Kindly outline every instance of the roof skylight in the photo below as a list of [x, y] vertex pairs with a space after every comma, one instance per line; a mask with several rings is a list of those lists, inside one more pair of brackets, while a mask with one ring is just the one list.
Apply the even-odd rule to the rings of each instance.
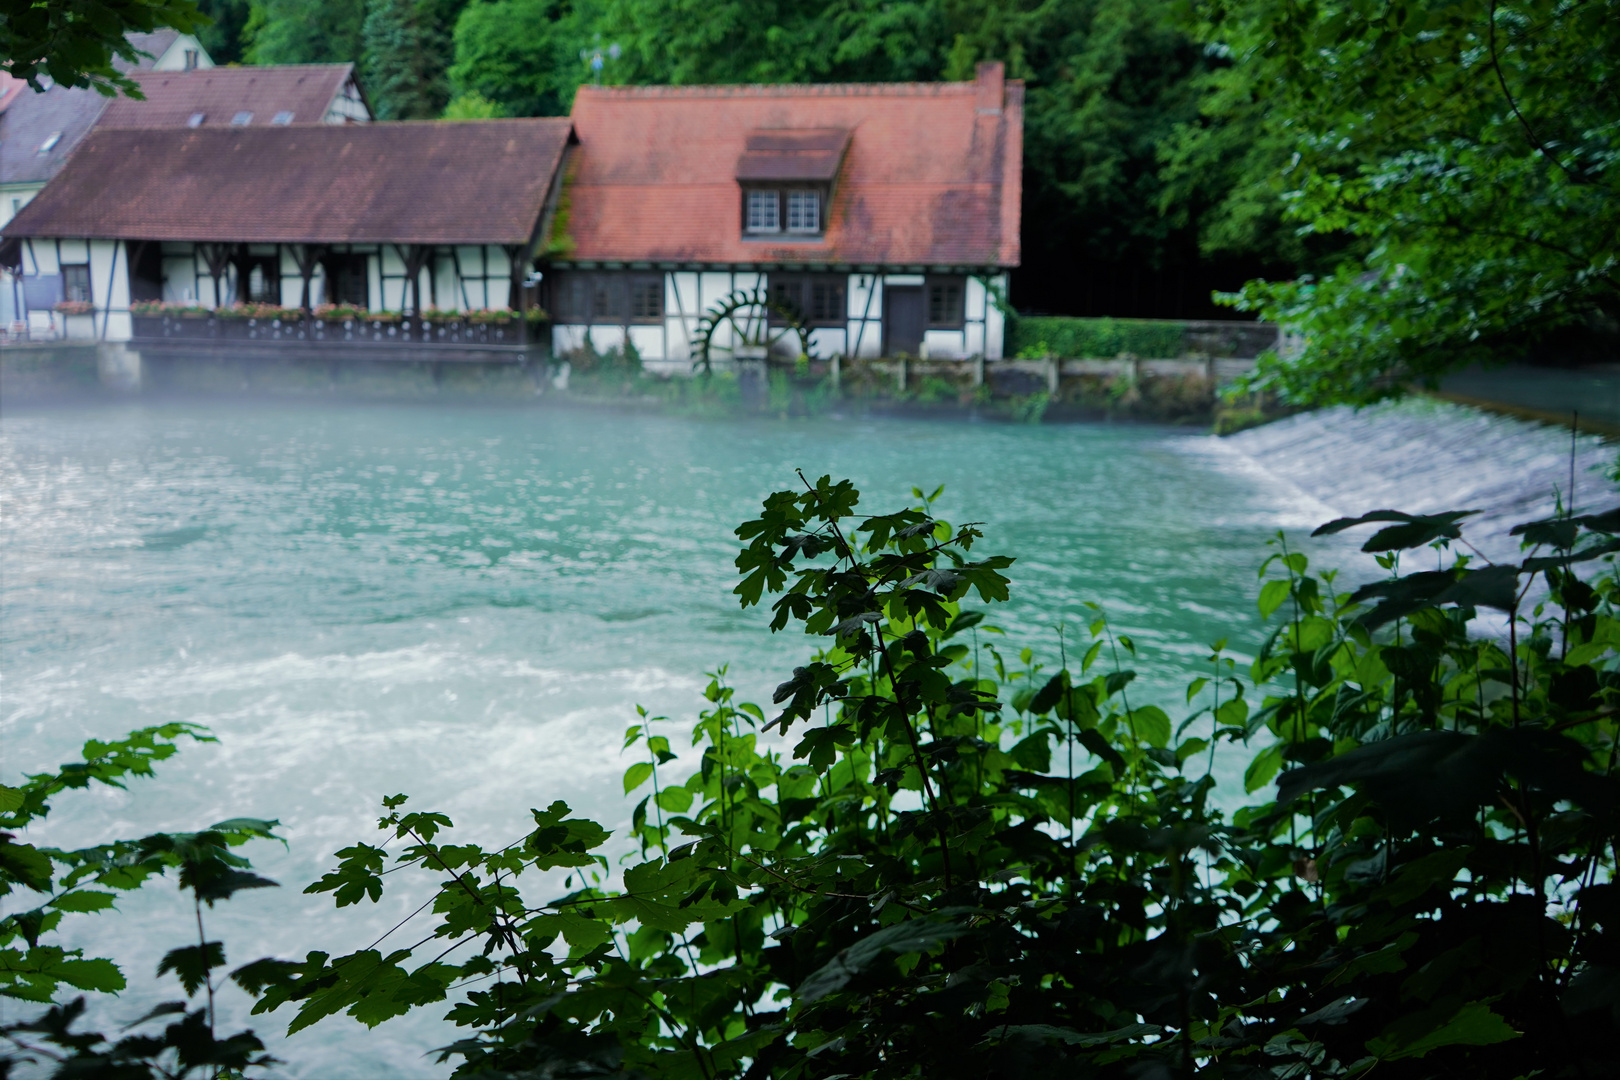
[[206, 113], [198, 111], [191, 114], [188, 120], [188, 127], [195, 128], [202, 125], [206, 117]]
[[231, 120], [231, 126], [245, 126], [251, 123], [254, 114], [250, 111], [245, 110], [236, 113]]
[[62, 135], [62, 131], [54, 131], [49, 134], [39, 147], [38, 153], [43, 154], [48, 153], [60, 142]]
[[294, 116], [293, 112], [284, 110], [276, 113], [271, 122], [274, 125], [289, 125], [293, 120]]

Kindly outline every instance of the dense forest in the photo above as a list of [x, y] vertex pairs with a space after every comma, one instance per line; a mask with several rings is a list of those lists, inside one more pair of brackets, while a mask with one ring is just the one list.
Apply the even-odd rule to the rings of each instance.
[[1292, 401], [1374, 400], [1468, 362], [1538, 355], [1558, 361], [1615, 356], [1620, 324], [1620, 0], [939, 0], [202, 0], [207, 45], [221, 63], [357, 62], [377, 116], [392, 119], [566, 114], [579, 84], [966, 79], [982, 59], [1001, 59], [1027, 85], [1023, 265], [1014, 276], [1011, 301], [1023, 313], [1191, 318], [1244, 313], [1290, 325], [1304, 346], [1300, 355], [1265, 367], [1255, 384]]

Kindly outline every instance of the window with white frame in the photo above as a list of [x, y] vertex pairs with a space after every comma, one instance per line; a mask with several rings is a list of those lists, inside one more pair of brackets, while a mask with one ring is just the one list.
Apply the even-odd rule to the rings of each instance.
[[751, 233], [773, 233], [781, 231], [779, 193], [774, 190], [747, 190], [746, 195], [746, 230]]
[[787, 211], [787, 231], [794, 233], [820, 233], [820, 193], [813, 190], [792, 190], [786, 193]]

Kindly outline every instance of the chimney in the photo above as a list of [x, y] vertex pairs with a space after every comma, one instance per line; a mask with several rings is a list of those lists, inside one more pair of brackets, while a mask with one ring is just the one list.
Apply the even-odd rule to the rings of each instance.
[[985, 61], [977, 64], [975, 84], [976, 94], [976, 114], [981, 115], [999, 115], [1003, 112], [1004, 98], [1005, 68], [1002, 61]]

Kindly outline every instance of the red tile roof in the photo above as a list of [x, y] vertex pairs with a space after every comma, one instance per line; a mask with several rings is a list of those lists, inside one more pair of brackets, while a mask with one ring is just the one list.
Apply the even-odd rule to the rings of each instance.
[[[1003, 83], [1001, 64], [984, 64], [975, 83], [856, 84], [637, 88], [581, 87], [572, 114], [580, 144], [569, 188], [568, 237], [572, 261], [642, 261], [688, 263], [815, 263], [903, 265], [1014, 266], [1019, 260], [1023, 86], [1017, 81]], [[834, 188], [825, 237], [800, 241], [784, 236], [743, 239], [738, 167], [752, 168], [760, 149], [747, 143], [771, 128], [792, 131], [838, 129], [853, 133]]]
[[220, 242], [353, 242], [526, 244], [534, 237], [572, 125], [566, 118], [197, 129], [94, 129], [59, 174], [4, 228], [4, 237], [72, 237]]
[[110, 101], [98, 124], [103, 128], [150, 128], [187, 126], [192, 115], [203, 113], [202, 126], [228, 126], [239, 112], [251, 114], [250, 126], [269, 126], [278, 113], [291, 113], [290, 124], [319, 124], [352, 73], [353, 64], [227, 67], [217, 67], [187, 71], [150, 71], [131, 74], [147, 98], [143, 101], [121, 96]]

